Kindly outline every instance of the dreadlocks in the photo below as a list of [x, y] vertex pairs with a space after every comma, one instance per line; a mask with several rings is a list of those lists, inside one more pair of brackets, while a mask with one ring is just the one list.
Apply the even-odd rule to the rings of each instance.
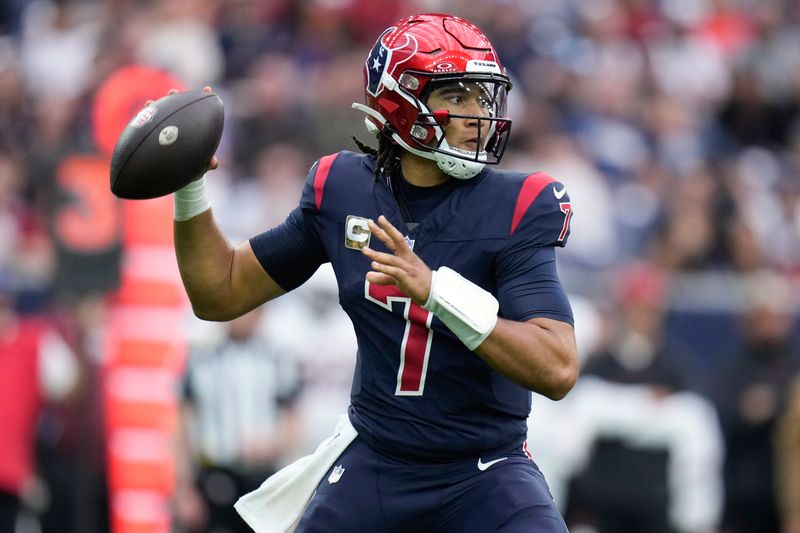
[[376, 179], [384, 178], [390, 180], [399, 166], [401, 150], [401, 147], [393, 141], [384, 133], [379, 134], [379, 146], [377, 150], [373, 147], [369, 146], [362, 142], [354, 136], [352, 138], [362, 152], [376, 157], [377, 161], [375, 169], [375, 175]]

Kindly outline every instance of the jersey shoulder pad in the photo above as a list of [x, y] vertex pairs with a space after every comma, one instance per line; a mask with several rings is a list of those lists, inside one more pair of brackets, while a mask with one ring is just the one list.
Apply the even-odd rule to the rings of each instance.
[[362, 175], [371, 174], [372, 170], [370, 163], [371, 156], [345, 151], [341, 151], [334, 154], [324, 156], [315, 162], [310, 169], [306, 179], [300, 202], [301, 208], [320, 211], [325, 203], [336, 194], [336, 190], [346, 190], [350, 188], [350, 182], [357, 184], [364, 181]]
[[509, 233], [516, 238], [520, 238], [541, 246], [565, 246], [570, 230], [570, 223], [572, 215], [572, 204], [565, 185], [542, 171], [526, 176], [517, 187], [517, 192]]

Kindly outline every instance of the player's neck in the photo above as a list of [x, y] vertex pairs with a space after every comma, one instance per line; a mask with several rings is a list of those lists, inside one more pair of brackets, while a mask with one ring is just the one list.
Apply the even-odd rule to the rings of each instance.
[[401, 167], [405, 180], [413, 185], [421, 187], [429, 187], [443, 184], [453, 178], [442, 172], [434, 161], [418, 156], [409, 152], [404, 152], [401, 156]]

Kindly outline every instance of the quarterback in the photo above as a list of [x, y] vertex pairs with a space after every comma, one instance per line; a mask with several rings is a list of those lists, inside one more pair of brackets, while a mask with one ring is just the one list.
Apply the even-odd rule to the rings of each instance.
[[[362, 153], [343, 151], [320, 158], [310, 169], [299, 204], [281, 224], [233, 248], [217, 228], [204, 190], [204, 177], [175, 193], [175, 244], [181, 274], [196, 315], [207, 320], [230, 320], [302, 284], [324, 263], [331, 262], [337, 277], [340, 303], [352, 321], [359, 346], [349, 411], [341, 429], [317, 451], [327, 458], [302, 461], [265, 483], [264, 493], [247, 499], [240, 512], [258, 531], [339, 532], [563, 532], [567, 530], [525, 441], [532, 392], [557, 400], [565, 396], [578, 378], [578, 365], [571, 307], [556, 271], [556, 249], [567, 244], [573, 207], [564, 185], [542, 172], [520, 173], [498, 170], [512, 122], [506, 114], [506, 96], [512, 85], [487, 37], [469, 21], [451, 15], [427, 14], [400, 19], [379, 37], [364, 63], [365, 101], [352, 106], [365, 114], [366, 129], [377, 137], [377, 149], [358, 141]], [[285, 526], [263, 516], [285, 516]], [[282, 501], [275, 491], [292, 495], [292, 502]], [[308, 488], [298, 501], [298, 483]]]

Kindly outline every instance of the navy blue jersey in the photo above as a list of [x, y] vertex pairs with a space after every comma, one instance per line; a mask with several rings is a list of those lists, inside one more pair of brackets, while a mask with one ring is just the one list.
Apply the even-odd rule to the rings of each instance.
[[572, 323], [570, 305], [556, 274], [554, 247], [564, 246], [569, 234], [571, 203], [564, 186], [542, 172], [529, 175], [487, 168], [471, 180], [458, 181], [458, 186], [410, 232], [403, 219], [397, 201], [386, 183], [374, 178], [375, 157], [344, 152], [321, 158], [310, 171], [300, 203], [283, 224], [250, 240], [254, 251], [266, 271], [284, 289], [291, 290], [310, 277], [322, 262], [331, 261], [338, 282], [340, 303], [352, 321], [359, 346], [352, 392], [350, 418], [362, 438], [380, 449], [421, 458], [439, 459], [469, 456], [519, 443], [525, 438], [531, 393], [500, 374], [468, 349], [440, 321], [394, 286], [376, 286], [365, 281], [371, 261], [359, 251], [366, 244], [377, 250], [387, 251], [380, 240], [370, 236], [365, 220], [376, 220], [382, 214], [407, 237], [407, 241], [431, 270], [446, 265], [498, 297], [501, 317], [521, 321], [541, 316]]

